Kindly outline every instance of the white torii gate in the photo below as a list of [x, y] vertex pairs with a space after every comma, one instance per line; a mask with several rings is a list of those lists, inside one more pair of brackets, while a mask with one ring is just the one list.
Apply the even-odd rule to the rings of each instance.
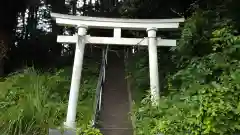
[[[59, 35], [56, 42], [63, 43], [76, 43], [76, 47], [74, 61], [70, 91], [68, 107], [66, 122], [63, 124], [67, 127], [71, 128], [75, 128], [76, 124], [76, 114], [78, 97], [79, 91], [83, 60], [85, 44], [99, 44], [122, 45], [135, 45], [148, 46], [149, 54], [149, 62], [150, 82], [151, 98], [153, 103], [157, 103], [159, 99], [159, 80], [158, 69], [157, 50], [157, 46], [176, 46], [176, 40], [165, 39], [157, 38], [156, 33], [158, 29], [175, 29], [179, 27], [179, 22], [184, 22], [184, 18], [172, 19], [130, 19], [110, 18], [88, 17], [84, 16], [62, 15], [64, 14], [51, 13], [51, 16], [56, 19], [56, 23], [61, 25], [68, 26], [73, 26], [78, 28], [78, 34], [71, 36], [63, 36]], [[86, 34], [88, 28], [97, 28], [112, 29], [114, 30], [113, 37], [93, 37]], [[146, 30], [149, 38], [121, 38], [121, 29], [136, 30]]]

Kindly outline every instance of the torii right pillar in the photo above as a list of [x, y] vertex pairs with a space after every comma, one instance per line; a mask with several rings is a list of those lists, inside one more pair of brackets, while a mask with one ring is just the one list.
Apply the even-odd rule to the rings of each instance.
[[148, 37], [148, 43], [149, 61], [149, 68], [150, 78], [150, 82], [151, 98], [153, 105], [157, 105], [159, 101], [160, 97], [159, 90], [159, 78], [158, 65], [157, 48], [157, 40], [156, 36], [157, 28], [149, 28], [147, 29]]

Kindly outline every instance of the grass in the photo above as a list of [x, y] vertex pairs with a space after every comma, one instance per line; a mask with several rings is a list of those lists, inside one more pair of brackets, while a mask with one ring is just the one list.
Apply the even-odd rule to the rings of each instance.
[[[1, 79], [0, 84], [0, 130], [1, 134], [6, 135], [46, 135], [49, 128], [56, 128], [62, 125], [65, 120], [66, 115], [69, 91], [70, 86], [71, 74], [71, 67], [67, 67], [54, 73], [45, 73], [39, 72], [32, 68], [27, 69], [22, 72], [14, 73], [5, 78]], [[91, 63], [86, 61], [84, 64], [83, 69], [81, 85], [79, 97], [77, 119], [77, 126], [85, 128], [89, 125], [92, 119], [94, 98], [98, 75], [99, 64], [95, 63]]]

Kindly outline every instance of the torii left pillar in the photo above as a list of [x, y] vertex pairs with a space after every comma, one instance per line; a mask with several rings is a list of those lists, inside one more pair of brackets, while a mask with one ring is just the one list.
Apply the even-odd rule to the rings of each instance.
[[76, 121], [77, 105], [79, 92], [81, 79], [81, 75], [83, 62], [84, 53], [85, 45], [85, 38], [87, 31], [87, 26], [78, 26], [78, 39], [76, 45], [74, 60], [71, 83], [69, 99], [67, 114], [66, 122], [64, 122], [64, 125], [68, 128], [76, 128]]

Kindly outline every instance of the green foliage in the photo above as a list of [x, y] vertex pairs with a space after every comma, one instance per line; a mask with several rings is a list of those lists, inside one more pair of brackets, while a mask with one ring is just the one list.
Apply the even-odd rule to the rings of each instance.
[[87, 126], [89, 127], [83, 129], [79, 129], [77, 132], [77, 135], [103, 135], [101, 134], [99, 129], [91, 128], [93, 127]]
[[[66, 68], [57, 72], [52, 74], [48, 73], [41, 73], [31, 68], [19, 73], [15, 73], [4, 79], [0, 83], [0, 89], [1, 93], [0, 98], [0, 130], [1, 134], [12, 135], [46, 135], [48, 128], [55, 128], [63, 123], [65, 119], [67, 107], [71, 76], [71, 68]], [[77, 126], [86, 129], [85, 134], [95, 132], [94, 130], [87, 128], [91, 120], [92, 120], [94, 95], [95, 95], [95, 89], [98, 75], [97, 74], [97, 64], [91, 64], [93, 68], [83, 69], [83, 77], [81, 85], [78, 108], [77, 119]], [[89, 64], [86, 65], [90, 66]]]
[[200, 82], [190, 83], [187, 89], [186, 86], [177, 92], [173, 89], [174, 92], [170, 95], [166, 97], [161, 97], [161, 99], [158, 107], [152, 107], [149, 99], [142, 103], [142, 107], [137, 110], [136, 116], [138, 121], [136, 125], [137, 125], [137, 130], [139, 135], [148, 133], [155, 134], [161, 132], [167, 135], [183, 135], [187, 134], [191, 135], [210, 134], [231, 134], [236, 133], [239, 129], [239, 107], [240, 99], [239, 101], [240, 89], [239, 85], [240, 83], [240, 70], [235, 70], [229, 75], [223, 75], [220, 77], [221, 81], [217, 82], [212, 82], [208, 84], [201, 84]]
[[152, 106], [148, 95], [141, 103], [141, 107], [134, 108], [134, 113], [136, 121], [136, 135], [154, 135], [158, 133], [162, 133], [165, 135], [218, 135], [235, 134], [240, 132], [239, 112], [240, 98], [240, 54], [239, 50], [240, 36], [237, 35], [230, 21], [225, 20], [225, 22], [212, 12], [205, 12], [196, 14], [186, 22], [178, 47], [174, 50], [175, 54], [174, 61], [177, 66], [177, 71], [170, 74], [168, 78], [168, 92], [162, 95], [158, 106]]
[[[126, 66], [127, 68], [128, 75], [132, 81], [131, 80], [132, 85], [131, 86], [133, 90], [132, 91], [133, 94], [131, 95], [134, 97], [132, 97], [136, 104], [140, 104], [141, 101], [144, 97], [147, 92], [145, 91], [149, 89], [149, 84], [147, 83], [149, 79], [148, 70], [148, 57], [145, 57], [147, 52], [141, 51], [140, 49], [140, 52], [139, 52], [133, 56], [129, 59]], [[142, 59], [139, 59], [140, 58]]]

